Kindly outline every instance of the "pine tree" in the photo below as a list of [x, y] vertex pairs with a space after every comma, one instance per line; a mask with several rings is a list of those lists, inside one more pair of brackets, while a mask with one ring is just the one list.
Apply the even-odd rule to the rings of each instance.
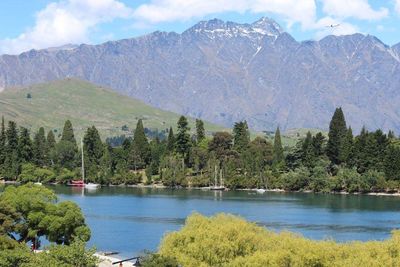
[[1, 166], [4, 164], [6, 153], [6, 138], [5, 125], [4, 116], [2, 116], [1, 126], [0, 135], [0, 168], [1, 170]]
[[369, 164], [368, 159], [369, 157], [367, 149], [367, 144], [369, 143], [368, 138], [369, 140], [369, 134], [367, 130], [363, 127], [359, 135], [355, 137], [354, 152], [354, 156], [355, 164], [357, 168], [358, 172], [362, 173], [366, 171], [368, 167]]
[[178, 132], [176, 136], [176, 151], [182, 155], [185, 159], [188, 156], [190, 148], [190, 144], [191, 145], [189, 132], [190, 128], [188, 126], [188, 122], [186, 118], [187, 117], [181, 116], [177, 124]]
[[340, 151], [342, 147], [342, 143], [343, 139], [346, 135], [347, 129], [345, 120], [343, 112], [341, 108], [337, 108], [335, 111], [329, 126], [329, 135], [328, 133], [329, 138], [327, 146], [327, 155], [331, 162], [335, 164], [341, 164], [340, 155]]
[[340, 162], [345, 163], [346, 163], [347, 167], [353, 167], [355, 163], [354, 160], [354, 139], [351, 127], [349, 127], [345, 135], [342, 140], [341, 145], [339, 152], [339, 158]]
[[38, 166], [46, 166], [48, 158], [48, 150], [46, 141], [45, 132], [43, 127], [42, 126], [36, 134], [35, 134], [33, 142], [33, 159], [34, 163]]
[[6, 144], [6, 148], [7, 154], [10, 154], [17, 151], [18, 147], [18, 133], [16, 123], [12, 121], [9, 121], [8, 123], [8, 127], [6, 131], [6, 140], [7, 140]]
[[173, 153], [175, 149], [175, 138], [172, 127], [170, 127], [167, 140], [167, 145], [166, 149], [168, 153]]
[[83, 141], [83, 146], [85, 158], [85, 167], [86, 165], [85, 171], [90, 180], [91, 179], [96, 182], [102, 182], [97, 180], [100, 165], [100, 161], [103, 156], [104, 152], [104, 147], [97, 129], [93, 126], [88, 128], [85, 134]]
[[204, 124], [202, 120], [198, 119], [196, 119], [196, 135], [197, 143], [200, 143], [205, 137], [205, 133]]
[[400, 179], [400, 148], [392, 145], [390, 145], [387, 150], [386, 155], [385, 153], [384, 167], [384, 171], [387, 179], [390, 180], [395, 180], [399, 181]]
[[315, 160], [314, 148], [312, 143], [313, 139], [311, 132], [307, 132], [306, 138], [304, 140], [302, 146], [302, 161], [305, 167], [311, 168], [314, 166]]
[[54, 134], [52, 130], [50, 130], [47, 135], [47, 146], [49, 150], [51, 150], [55, 148], [56, 144], [56, 142]]
[[30, 137], [29, 130], [23, 127], [21, 127], [20, 132], [18, 146], [18, 156], [20, 161], [23, 162], [30, 162], [32, 159], [33, 154], [31, 138]]
[[240, 153], [244, 152], [248, 147], [250, 142], [250, 134], [247, 123], [246, 121], [243, 121], [235, 123], [233, 130], [234, 142], [234, 149]]
[[74, 132], [71, 121], [69, 120], [67, 120], [64, 125], [63, 131], [62, 134], [61, 141], [65, 141], [70, 142], [76, 145], [77, 144], [76, 141], [74, 134]]
[[284, 162], [284, 157], [282, 144], [281, 139], [280, 128], [278, 127], [275, 133], [274, 142], [274, 152], [273, 161], [274, 165], [278, 165]]
[[321, 132], [319, 132], [313, 137], [312, 144], [314, 150], [314, 154], [318, 157], [322, 156], [324, 153], [324, 148], [325, 138]]
[[132, 143], [131, 152], [131, 166], [134, 166], [135, 170], [137, 168], [144, 168], [149, 162], [151, 158], [151, 153], [150, 146], [144, 131], [143, 123], [141, 119], [139, 119], [134, 133], [134, 138]]

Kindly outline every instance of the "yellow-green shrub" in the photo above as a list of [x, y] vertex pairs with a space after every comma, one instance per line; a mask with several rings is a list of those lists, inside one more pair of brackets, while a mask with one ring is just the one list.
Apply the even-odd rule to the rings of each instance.
[[385, 241], [338, 243], [331, 241], [319, 241], [311, 240], [289, 232], [276, 233], [232, 215], [221, 214], [207, 218], [197, 213], [189, 216], [184, 227], [180, 231], [167, 234], [162, 241], [159, 250], [159, 254], [166, 257], [176, 258], [179, 263], [186, 267], [195, 266], [293, 266], [364, 266], [400, 266], [400, 232], [394, 231], [391, 238]]

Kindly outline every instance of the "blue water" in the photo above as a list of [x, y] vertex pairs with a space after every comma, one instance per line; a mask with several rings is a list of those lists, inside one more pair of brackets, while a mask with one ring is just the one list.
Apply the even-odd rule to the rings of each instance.
[[60, 186], [53, 188], [61, 200], [71, 200], [75, 202], [82, 208], [92, 232], [92, 237], [89, 243], [101, 251], [119, 251], [122, 256], [130, 256], [139, 254], [146, 250], [155, 251], [163, 235], [171, 231], [178, 230], [184, 223], [185, 218], [193, 212], [197, 212], [207, 215], [223, 212], [235, 214], [257, 223], [275, 231], [289, 230], [313, 239], [332, 239], [342, 242], [353, 240], [381, 240], [389, 237], [392, 229], [400, 228], [400, 198], [352, 195], [326, 195], [294, 193], [272, 193], [258, 194], [241, 191], [218, 192], [195, 190], [181, 190], [113, 187], [99, 189], [92, 193], [82, 189]]

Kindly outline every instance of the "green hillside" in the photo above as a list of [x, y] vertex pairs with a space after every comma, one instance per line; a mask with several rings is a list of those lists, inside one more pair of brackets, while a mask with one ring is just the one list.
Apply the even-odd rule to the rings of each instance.
[[[43, 126], [47, 130], [53, 129], [57, 133], [61, 132], [64, 122], [68, 119], [72, 121], [77, 136], [80, 136], [87, 127], [94, 125], [98, 128], [103, 138], [123, 134], [128, 135], [135, 126], [139, 118], [143, 119], [144, 126], [151, 129], [163, 130], [171, 126], [175, 127], [177, 121], [180, 115], [172, 112], [165, 111], [151, 107], [138, 100], [123, 96], [104, 88], [84, 81], [73, 79], [66, 79], [13, 90], [7, 90], [0, 93], [0, 116], [4, 116], [6, 120], [15, 120], [19, 125], [24, 126], [36, 131], [38, 127]], [[216, 131], [224, 128], [207, 122], [206, 122], [205, 125], [207, 131]], [[190, 126], [194, 130], [194, 119], [190, 118]], [[128, 126], [128, 131], [120, 129], [125, 125]]]

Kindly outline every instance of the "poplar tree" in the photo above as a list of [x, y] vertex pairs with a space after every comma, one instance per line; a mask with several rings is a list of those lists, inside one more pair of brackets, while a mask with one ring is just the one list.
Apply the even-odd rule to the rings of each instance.
[[329, 138], [327, 146], [327, 155], [331, 162], [335, 164], [341, 164], [340, 156], [342, 145], [343, 138], [346, 136], [347, 129], [345, 119], [343, 112], [341, 108], [337, 108], [335, 111], [330, 123], [329, 130], [329, 135], [328, 133]]
[[283, 146], [282, 145], [281, 138], [280, 129], [278, 126], [277, 129], [275, 133], [274, 140], [273, 163], [276, 165], [284, 162]]
[[204, 124], [202, 120], [198, 119], [196, 119], [196, 135], [197, 143], [200, 143], [205, 137], [205, 133]]

